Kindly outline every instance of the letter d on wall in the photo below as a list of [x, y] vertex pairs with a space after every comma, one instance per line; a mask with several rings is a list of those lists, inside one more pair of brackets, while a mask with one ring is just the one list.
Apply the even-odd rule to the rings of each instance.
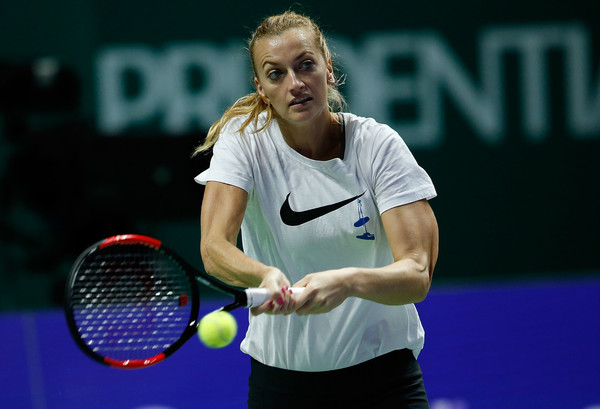
[[[159, 111], [160, 105], [163, 100], [163, 93], [161, 80], [162, 66], [160, 57], [147, 47], [140, 46], [136, 47], [113, 47], [105, 49], [96, 56], [96, 69], [98, 104], [98, 127], [100, 131], [109, 134], [115, 134], [125, 130], [130, 126], [143, 123], [151, 119]], [[126, 73], [134, 74], [139, 82], [139, 88], [134, 95], [127, 95]]]

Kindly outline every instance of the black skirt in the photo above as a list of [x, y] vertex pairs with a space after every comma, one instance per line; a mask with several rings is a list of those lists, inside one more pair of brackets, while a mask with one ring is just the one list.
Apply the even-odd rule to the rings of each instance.
[[347, 368], [322, 372], [308, 372], [287, 370], [267, 366], [252, 359], [249, 383], [248, 408], [252, 409], [337, 408], [380, 408], [425, 409], [429, 407], [420, 367], [410, 350], [404, 349], [389, 353], [363, 363]]

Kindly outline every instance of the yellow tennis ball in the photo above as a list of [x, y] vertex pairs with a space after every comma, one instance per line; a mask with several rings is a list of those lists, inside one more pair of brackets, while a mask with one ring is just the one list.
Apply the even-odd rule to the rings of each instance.
[[229, 312], [223, 311], [215, 311], [204, 316], [201, 320], [197, 330], [199, 338], [203, 344], [210, 348], [221, 348], [230, 344], [234, 339], [237, 333], [237, 323], [235, 318]]

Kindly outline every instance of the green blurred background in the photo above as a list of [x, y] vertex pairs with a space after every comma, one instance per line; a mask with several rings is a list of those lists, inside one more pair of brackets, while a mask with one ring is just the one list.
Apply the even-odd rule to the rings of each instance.
[[431, 202], [440, 224], [441, 253], [434, 284], [600, 274], [598, 255], [600, 162], [600, 3], [596, 1], [519, 1], [325, 2], [279, 3], [275, 6], [252, 2], [89, 0], [24, 1], [0, 3], [0, 263], [0, 311], [60, 307], [64, 283], [74, 258], [87, 246], [109, 235], [132, 232], [156, 236], [199, 267], [199, 213], [203, 190], [192, 178], [208, 166], [209, 157], [189, 157], [221, 110], [251, 89], [249, 66], [244, 49], [247, 36], [263, 17], [290, 8], [313, 16], [331, 39], [338, 73], [348, 75], [343, 90], [354, 113], [375, 118], [394, 127], [405, 139], [420, 163], [431, 174], [440, 196]]

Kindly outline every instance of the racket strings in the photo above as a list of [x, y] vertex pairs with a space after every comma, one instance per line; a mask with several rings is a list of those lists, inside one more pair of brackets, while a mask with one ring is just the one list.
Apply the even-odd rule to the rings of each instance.
[[187, 301], [192, 283], [185, 272], [174, 259], [164, 254], [142, 245], [129, 245], [128, 254], [124, 255], [122, 249], [115, 251], [110, 247], [99, 250], [86, 259], [79, 269], [79, 273], [73, 287], [73, 308], [74, 318], [82, 339], [91, 350], [103, 356], [118, 360], [147, 359], [165, 350], [178, 340], [190, 323], [192, 307]]

